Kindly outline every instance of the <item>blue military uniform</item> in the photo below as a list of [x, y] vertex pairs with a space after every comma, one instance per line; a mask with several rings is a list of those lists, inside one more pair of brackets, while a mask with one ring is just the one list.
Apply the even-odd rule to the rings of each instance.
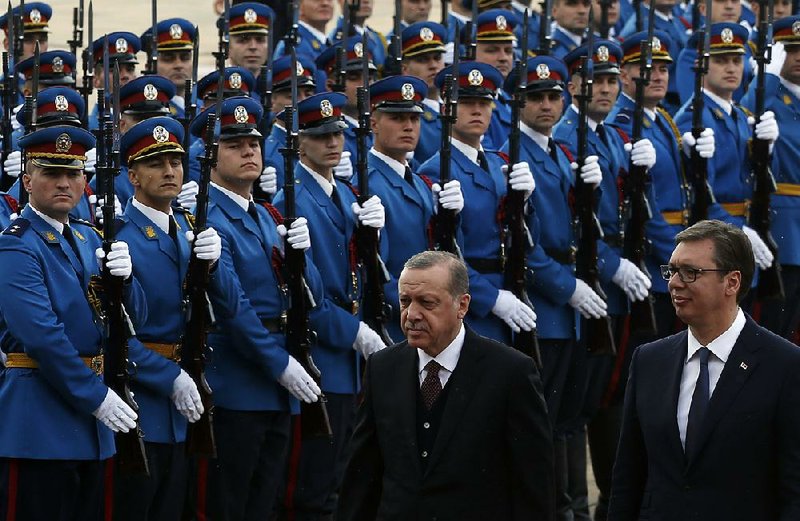
[[551, 55], [555, 57], [563, 59], [566, 55], [576, 49], [580, 45], [576, 41], [572, 33], [557, 25], [552, 31], [550, 36], [551, 40]]
[[[351, 32], [354, 31], [356, 36], [360, 42], [362, 31], [367, 30], [369, 52], [373, 62], [381, 68], [386, 61], [387, 51], [387, 42], [385, 36], [381, 33], [371, 28], [356, 25], [350, 28]], [[335, 44], [339, 43], [343, 39], [342, 34], [343, 17], [339, 16], [335, 27], [328, 35], [329, 40]], [[353, 37], [351, 33], [348, 37]]]
[[[320, 35], [311, 30], [310, 26], [305, 21], [299, 21], [297, 30], [298, 38], [295, 48], [298, 55], [306, 55], [315, 59], [332, 43], [324, 34]], [[286, 55], [285, 42], [282, 40], [275, 44], [274, 58]]]
[[0, 226], [4, 229], [10, 224], [12, 217], [18, 214], [18, 204], [16, 199], [9, 194], [0, 192]]

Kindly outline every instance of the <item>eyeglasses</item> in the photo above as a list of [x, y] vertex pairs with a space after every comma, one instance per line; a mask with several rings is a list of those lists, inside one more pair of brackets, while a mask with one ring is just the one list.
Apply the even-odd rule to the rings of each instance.
[[682, 283], [694, 283], [699, 275], [708, 272], [729, 272], [734, 270], [726, 269], [709, 269], [686, 267], [675, 267], [667, 265], [661, 265], [660, 268], [661, 275], [664, 280], [668, 281], [677, 273]]

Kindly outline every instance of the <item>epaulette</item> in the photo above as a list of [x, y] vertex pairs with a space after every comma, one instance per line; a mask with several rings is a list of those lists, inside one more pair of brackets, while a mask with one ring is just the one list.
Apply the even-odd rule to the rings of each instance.
[[266, 202], [261, 202], [262, 206], [266, 209], [276, 224], [276, 225], [283, 224], [284, 218], [280, 212], [275, 206], [271, 204]]
[[2, 231], [2, 235], [13, 235], [11, 236], [21, 237], [30, 226], [30, 221], [25, 218], [19, 217], [12, 222], [6, 229]]
[[575, 159], [573, 155], [570, 151], [565, 145], [561, 143], [557, 143], [557, 144], [561, 149], [563, 151], [567, 158], [570, 162], [571, 163], [575, 162]]
[[751, 117], [755, 117], [754, 113], [751, 111], [746, 107], [742, 105], [736, 105], [736, 107], [740, 108], [745, 115], [749, 118]]
[[171, 206], [174, 213], [178, 213], [184, 216], [191, 230], [195, 230], [195, 217], [193, 213], [187, 209], [182, 206], [178, 205]]
[[6, 202], [11, 210], [12, 210], [12, 213], [19, 213], [19, 206], [18, 202], [12, 195], [8, 194], [3, 194], [3, 197]]
[[624, 145], [630, 142], [631, 140], [629, 135], [623, 130], [621, 128], [612, 126], [617, 132], [620, 136], [623, 141]]

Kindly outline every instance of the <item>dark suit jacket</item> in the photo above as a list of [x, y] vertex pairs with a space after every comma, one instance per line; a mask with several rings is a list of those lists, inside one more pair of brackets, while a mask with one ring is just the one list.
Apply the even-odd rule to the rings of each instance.
[[625, 399], [623, 426], [613, 477], [608, 521], [648, 520], [757, 521], [800, 520], [800, 349], [758, 325], [747, 316], [747, 322], [732, 350], [710, 400], [700, 437], [699, 451], [691, 460], [686, 461], [679, 434], [676, 416], [680, 382], [687, 351], [687, 331], [637, 348], [633, 358]]
[[513, 521], [550, 521], [554, 515], [554, 477], [552, 439], [538, 371], [530, 358], [506, 346], [478, 335], [467, 328], [464, 345], [456, 368], [447, 383], [448, 394], [438, 434], [425, 471], [422, 470], [417, 442], [416, 413], [418, 387], [418, 353], [405, 342], [372, 355], [367, 363], [364, 401], [360, 407], [339, 502], [338, 521], [394, 520]]

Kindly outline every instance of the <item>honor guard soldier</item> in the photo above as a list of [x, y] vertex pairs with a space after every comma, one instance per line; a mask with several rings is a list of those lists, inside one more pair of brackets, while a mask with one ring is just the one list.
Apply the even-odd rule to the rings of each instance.
[[[24, 3], [24, 15], [22, 19], [24, 40], [21, 57], [18, 59], [23, 60], [33, 56], [36, 42], [39, 42], [40, 52], [44, 53], [48, 50], [49, 38], [49, 21], [52, 16], [52, 9], [48, 4], [41, 2]], [[8, 13], [4, 13], [0, 18], [0, 27], [5, 33], [4, 47], [6, 51], [10, 51], [12, 43], [8, 41], [9, 26], [8, 28], [9, 20]], [[17, 6], [11, 10], [12, 17], [18, 17], [23, 6]], [[18, 29], [15, 26], [14, 31]]]
[[[415, 76], [394, 76], [374, 83], [370, 88], [370, 98], [372, 105], [372, 127], [374, 143], [369, 156], [369, 190], [380, 197], [386, 209], [386, 222], [382, 237], [387, 245], [387, 253], [383, 258], [391, 279], [384, 285], [386, 302], [391, 306], [391, 314], [386, 325], [389, 336], [397, 341], [404, 336], [400, 326], [400, 311], [397, 282], [406, 260], [419, 252], [431, 249], [431, 221], [440, 199], [444, 208], [458, 213], [463, 209], [464, 200], [458, 179], [447, 182], [443, 190], [436, 184], [431, 185], [416, 174], [406, 158], [409, 152], [414, 151], [422, 133], [420, 128], [427, 88], [424, 81]], [[441, 138], [437, 135], [434, 139], [439, 143]]]
[[[772, 171], [777, 183], [777, 190], [771, 195], [771, 231], [777, 244], [784, 286], [785, 299], [781, 301], [766, 301], [762, 303], [760, 324], [785, 338], [795, 341], [800, 321], [800, 203], [800, 175], [796, 167], [800, 162], [800, 135], [797, 131], [800, 108], [800, 16], [790, 16], [775, 22], [773, 28], [774, 42], [772, 62], [767, 66], [764, 91], [765, 109], [774, 113], [778, 124], [782, 131], [779, 139], [774, 144]], [[751, 110], [755, 109], [755, 84], [741, 102]], [[781, 46], [785, 52], [780, 52]]]
[[[184, 117], [185, 101], [186, 94], [184, 90], [187, 80], [192, 78], [192, 69], [194, 41], [197, 37], [195, 25], [188, 20], [181, 18], [171, 18], [160, 22], [156, 25], [157, 37], [156, 49], [158, 55], [157, 74], [166, 78], [172, 82], [175, 88], [175, 93], [170, 101], [170, 112], [172, 116], [180, 119]], [[139, 38], [143, 42], [150, 42], [151, 27]], [[143, 50], [149, 53], [148, 48]]]
[[593, 23], [592, 28], [596, 38], [604, 37], [601, 33], [603, 29], [603, 19], [602, 8], [605, 3], [607, 7], [607, 11], [605, 23], [607, 24], [606, 29], [608, 30], [607, 37], [619, 45], [619, 41], [617, 37], [618, 31], [616, 27], [621, 18], [620, 14], [621, 4], [627, 4], [628, 0], [592, 0], [591, 8], [593, 12]]
[[[758, 126], [753, 130], [749, 119], [753, 114], [735, 103], [732, 95], [742, 82], [747, 30], [739, 24], [725, 22], [711, 25], [710, 56], [708, 71], [704, 78], [703, 96], [704, 96], [702, 121], [704, 127], [713, 131], [715, 138], [726, 145], [715, 152], [708, 162], [708, 183], [723, 213], [717, 218], [743, 229], [751, 243], [757, 267], [766, 270], [774, 261], [773, 255], [756, 231], [746, 225], [747, 214], [753, 191], [751, 168], [750, 142], [753, 137], [768, 141], [773, 145], [778, 138], [779, 130], [773, 111], [765, 111]], [[692, 127], [692, 99], [690, 99], [674, 118], [680, 131], [689, 132]]]
[[[580, 404], [577, 394], [565, 391], [584, 386], [583, 381], [567, 381], [568, 370], [576, 354], [580, 331], [580, 314], [586, 317], [606, 317], [606, 303], [587, 284], [575, 276], [575, 243], [571, 195], [575, 182], [568, 151], [553, 140], [552, 131], [562, 114], [568, 72], [562, 60], [548, 56], [529, 58], [525, 106], [521, 114], [520, 159], [535, 168], [536, 191], [531, 199], [532, 208], [528, 213], [528, 227], [539, 236], [534, 238], [535, 246], [527, 261], [535, 276], [529, 287], [529, 296], [539, 317], [537, 332], [542, 360], [542, 379], [551, 423], [554, 429], [554, 446], [556, 450], [556, 504], [560, 519], [572, 518], [572, 509], [566, 489], [568, 473], [567, 469], [566, 438]], [[598, 186], [603, 176], [596, 156], [589, 156], [580, 174], [584, 182]], [[505, 84], [509, 93], [516, 89], [518, 79], [513, 73]]]
[[[230, 38], [228, 58], [231, 66], [239, 66], [248, 70], [254, 77], [258, 78], [262, 65], [266, 64], [268, 53], [273, 50], [268, 48], [268, 38], [271, 22], [276, 15], [271, 8], [261, 3], [253, 2], [244, 2], [231, 6], [229, 13], [229, 30]], [[221, 18], [218, 23], [222, 22]]]
[[[272, 511], [276, 495], [284, 475], [290, 440], [290, 415], [299, 411], [298, 400], [316, 401], [321, 391], [299, 362], [288, 354], [282, 318], [287, 309], [282, 276], [284, 227], [275, 223], [281, 219], [278, 212], [252, 202], [251, 187], [262, 171], [257, 121], [262, 117], [261, 105], [246, 96], [223, 100], [221, 110], [221, 129], [217, 166], [212, 170], [209, 190], [208, 225], [218, 231], [222, 241], [222, 252], [217, 270], [226, 270], [231, 278], [228, 290], [234, 292], [235, 307], [224, 313], [217, 313], [217, 329], [208, 336], [207, 377], [214, 394], [214, 427], [218, 458], [208, 463], [208, 483], [202, 465], [192, 486], [197, 519], [267, 519]], [[299, 218], [288, 232], [291, 247], [305, 251], [311, 246], [306, 219]], [[322, 281], [307, 254], [306, 276], [315, 302], [322, 302]], [[212, 107], [199, 115], [191, 125], [197, 134], [218, 109]], [[227, 302], [211, 297], [214, 308], [226, 309]]]
[[[183, 125], [169, 117], [154, 117], [131, 128], [122, 138], [120, 152], [135, 193], [120, 220], [116, 236], [128, 244], [135, 268], [134, 275], [143, 288], [147, 299], [148, 319], [137, 327], [137, 336], [147, 349], [172, 362], [169, 373], [174, 383], [165, 394], [141, 382], [150, 376], [140, 370], [134, 375], [131, 388], [140, 407], [140, 417], [149, 464], [150, 477], [118, 475], [115, 480], [115, 520], [155, 521], [181, 518], [187, 486], [186, 431], [187, 421], [196, 421], [205, 410], [193, 379], [174, 362], [179, 361], [178, 345], [184, 332], [185, 318], [182, 312], [184, 283], [192, 250], [192, 220], [187, 211], [169, 206], [181, 188]], [[222, 294], [230, 273], [215, 267], [221, 251], [221, 241], [214, 228], [208, 228], [198, 235], [194, 249], [198, 258], [212, 263], [210, 290]], [[169, 393], [182, 394], [185, 399], [172, 404]]]
[[[536, 315], [533, 310], [507, 290], [503, 289], [504, 276], [503, 272], [504, 252], [501, 234], [502, 224], [499, 217], [502, 210], [508, 182], [504, 173], [508, 168], [505, 158], [495, 152], [486, 152], [481, 145], [481, 139], [488, 128], [496, 93], [502, 84], [502, 75], [494, 67], [478, 62], [461, 62], [457, 71], [446, 67], [435, 80], [441, 90], [447, 72], [456, 73], [459, 86], [457, 119], [453, 127], [452, 143], [451, 178], [460, 182], [464, 198], [469, 202], [461, 213], [461, 227], [464, 237], [463, 255], [470, 269], [470, 290], [472, 300], [466, 322], [480, 334], [508, 343], [511, 330], [530, 330], [535, 327]], [[512, 188], [524, 192], [526, 200], [534, 190], [533, 176], [527, 163], [521, 162], [509, 168]], [[438, 153], [420, 167], [419, 174], [438, 182], [440, 173], [440, 157]]]
[[589, 11], [591, 7], [591, 0], [553, 0], [551, 13], [553, 21], [552, 30], [550, 36], [551, 40], [551, 55], [558, 58], [562, 58], [580, 45], [589, 22]]
[[[260, 179], [260, 187], [264, 193], [272, 195], [284, 185], [284, 161], [280, 151], [286, 144], [286, 131], [283, 121], [280, 117], [271, 117], [273, 122], [270, 134], [265, 141], [264, 150], [264, 160], [265, 170]], [[286, 106], [291, 104], [291, 84], [292, 62], [290, 56], [284, 56], [273, 61], [273, 110], [275, 114], [281, 113]], [[316, 87], [316, 68], [310, 58], [304, 55], [297, 55], [297, 66], [295, 72], [297, 79], [297, 98], [299, 102], [315, 94]]]
[[[296, 475], [296, 483], [288, 482], [287, 487], [295, 489], [287, 510], [300, 519], [330, 516], [336, 508], [331, 496], [338, 490], [344, 469], [346, 443], [352, 431], [364, 359], [386, 346], [380, 336], [361, 320], [360, 305], [363, 289], [355, 252], [355, 234], [358, 226], [366, 226], [380, 230], [385, 223], [385, 213], [380, 198], [374, 195], [360, 206], [356, 201], [356, 194], [345, 182], [335, 179], [333, 170], [339, 163], [344, 143], [343, 131], [347, 127], [342, 115], [346, 99], [342, 93], [322, 93], [298, 102], [299, 138], [299, 161], [294, 170], [296, 215], [307, 218], [313, 244], [312, 259], [320, 274], [324, 285], [324, 299], [310, 318], [318, 336], [316, 345], [312, 349], [312, 357], [322, 373], [322, 389], [326, 396], [333, 434], [333, 444], [327, 439], [303, 440], [297, 468], [290, 467], [289, 476]], [[285, 204], [283, 191], [275, 197], [275, 206], [282, 211]]]
[[[373, 1], [369, 0], [364, 0], [357, 4], [359, 8], [355, 13], [350, 13], [356, 23], [349, 25], [349, 35], [342, 35], [343, 16], [339, 16], [334, 30], [330, 32], [328, 36], [329, 40], [335, 44], [354, 36], [358, 36], [360, 42], [360, 37], [363, 32], [367, 30], [369, 52], [370, 58], [378, 67], [382, 68], [387, 56], [386, 50], [387, 46], [387, 42], [385, 36], [381, 33], [367, 26], [366, 21], [373, 13]], [[341, 13], [344, 9], [344, 2], [350, 2], [350, 0], [337, 0]]]
[[[408, 26], [416, 23], [428, 21], [430, 16], [432, 0], [400, 0], [400, 30], [401, 34]], [[394, 33], [394, 26], [389, 31], [385, 33], [386, 39], [389, 43]]]
[[[346, 75], [343, 93], [346, 95], [346, 103], [343, 109], [343, 114], [348, 127], [344, 130], [345, 142], [344, 151], [340, 163], [335, 169], [334, 175], [338, 178], [349, 182], [353, 174], [353, 166], [355, 162], [357, 149], [356, 130], [358, 126], [357, 88], [363, 86], [362, 71], [362, 64], [364, 59], [368, 60], [368, 68], [370, 72], [370, 83], [376, 78], [377, 74], [373, 55], [369, 52], [364, 52], [361, 36], [354, 36], [347, 39], [344, 43], [346, 52], [345, 67]], [[327, 74], [326, 86], [329, 91], [342, 87], [336, 84], [340, 81], [336, 76], [336, 50], [343, 42], [338, 42], [330, 47], [319, 56], [316, 62], [318, 69], [322, 70]], [[368, 146], [372, 145], [371, 138], [368, 138]]]
[[[610, 492], [611, 473], [619, 430], [612, 420], [620, 411], [599, 408], [616, 366], [626, 367], [632, 350], [627, 346], [628, 332], [625, 318], [629, 311], [629, 302], [647, 299], [651, 283], [648, 275], [623, 256], [626, 208], [619, 187], [624, 185], [630, 161], [649, 170], [655, 162], [656, 156], [652, 142], [641, 138], [631, 148], [627, 134], [603, 123], [613, 108], [620, 92], [619, 79], [622, 50], [615, 42], [599, 39], [594, 42], [592, 98], [588, 103], [587, 153], [597, 157], [602, 172], [601, 193], [596, 213], [603, 231], [603, 240], [599, 247], [599, 277], [606, 297], [607, 311], [611, 318], [619, 360], [610, 356], [588, 356], [585, 349], [575, 350], [575, 360], [578, 372], [583, 371], [586, 391], [580, 412], [569, 440], [570, 481], [582, 484], [569, 492], [574, 505], [588, 511], [586, 472], [586, 426], [589, 422], [594, 475], [601, 491], [601, 500], [607, 502]], [[578, 104], [582, 81], [581, 72], [583, 60], [587, 58], [587, 46], [583, 45], [567, 55], [564, 60], [570, 72], [568, 87], [572, 102], [553, 131], [554, 139], [577, 157], [579, 111]], [[592, 429], [592, 423], [598, 414], [603, 418]], [[604, 429], [609, 424], [614, 428]]]
[[438, 23], [426, 21], [412, 24], [405, 28], [401, 33], [402, 53], [402, 74], [419, 77], [427, 84], [427, 94], [423, 100], [421, 107], [423, 111], [420, 117], [420, 131], [418, 143], [414, 151], [414, 160], [421, 165], [438, 151], [441, 140], [441, 123], [439, 116], [441, 109], [441, 97], [435, 82], [435, 78], [444, 67], [445, 39], [446, 35], [445, 28]]
[[[480, 14], [477, 19], [477, 30], [476, 61], [489, 64], [498, 69], [504, 81], [513, 68], [516, 37], [513, 30], [520, 24], [513, 12], [500, 9], [491, 9]], [[492, 149], [499, 149], [508, 138], [511, 130], [511, 111], [509, 103], [511, 98], [500, 86], [497, 92], [497, 96], [494, 103], [491, 123], [482, 143], [485, 148]], [[465, 34], [466, 29], [462, 31], [462, 43], [469, 36]]]
[[[119, 65], [120, 76], [119, 80], [121, 87], [136, 77], [136, 66], [138, 62], [135, 55], [141, 50], [141, 43], [139, 37], [129, 32], [115, 32], [107, 35], [109, 48], [108, 52], [109, 60], [109, 67], [113, 67], [115, 60]], [[105, 36], [96, 40], [92, 44], [92, 48], [94, 63], [94, 89], [103, 88], [105, 84], [103, 60]], [[97, 130], [98, 124], [97, 105], [89, 115], [89, 121], [88, 125], [90, 130]], [[109, 78], [109, 89], [105, 94], [111, 96], [112, 83]]]
[[[326, 26], [333, 19], [333, 0], [299, 0], [298, 5], [299, 10], [298, 15], [297, 40], [295, 49], [298, 55], [306, 55], [315, 60], [331, 43], [325, 33]], [[285, 43], [282, 39], [275, 44], [275, 58], [285, 55]]]
[[[112, 276], [124, 278], [124, 303], [135, 326], [147, 317], [142, 288], [131, 276], [132, 266], [127, 244], [116, 240], [107, 256], [101, 248], [101, 237], [89, 224], [68, 217], [84, 190], [85, 178], [82, 169], [86, 151], [95, 145], [94, 137], [86, 130], [69, 126], [55, 126], [35, 131], [20, 140], [29, 160], [23, 180], [31, 201], [0, 237], [0, 264], [4, 276], [0, 280], [3, 350], [8, 356], [5, 369], [0, 374], [0, 406], [3, 428], [0, 437], [0, 513], [8, 519], [78, 519], [90, 521], [103, 519], [104, 505], [103, 483], [105, 462], [115, 454], [114, 432], [126, 432], [136, 427], [137, 414], [103, 382], [103, 330], [95, 300], [88, 296], [90, 279], [99, 275], [102, 257]], [[129, 360], [147, 373], [162, 375], [170, 363], [144, 349], [135, 338], [129, 338]]]

